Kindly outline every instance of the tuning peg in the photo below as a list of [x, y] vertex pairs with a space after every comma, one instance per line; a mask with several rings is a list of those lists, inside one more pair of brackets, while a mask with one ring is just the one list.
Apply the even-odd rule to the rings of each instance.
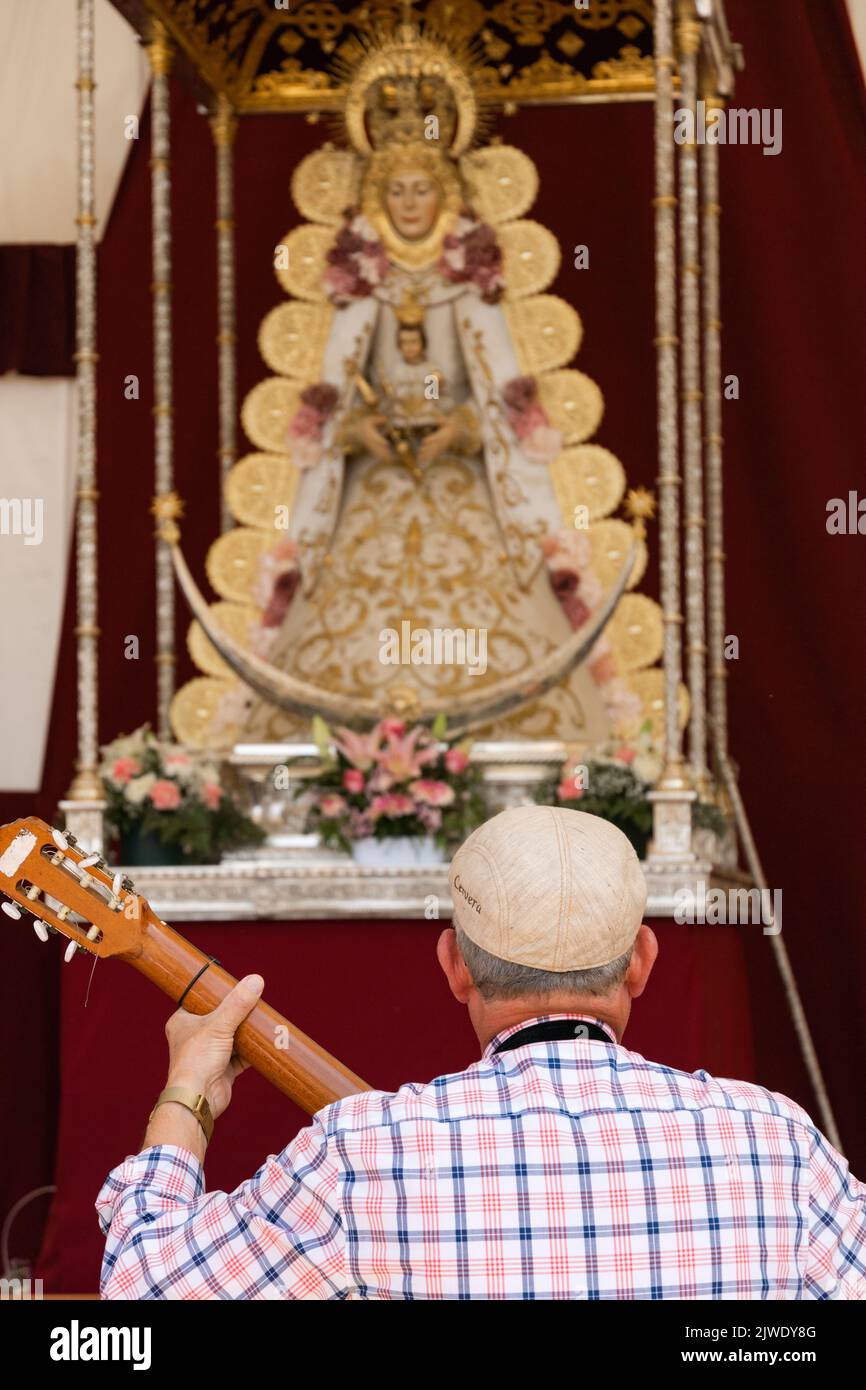
[[47, 928], [43, 922], [35, 918], [32, 924], [34, 931], [41, 942], [47, 942], [49, 938], [49, 933]]
[[74, 940], [70, 940], [64, 953], [64, 963], [70, 963], [79, 948], [77, 944]]
[[99, 853], [92, 853], [85, 858], [79, 861], [78, 867], [81, 869], [87, 869], [95, 865], [103, 865]]
[[57, 829], [52, 830], [52, 837], [57, 847], [65, 853], [69, 847], [69, 837]]
[[116, 897], [118, 897], [123, 884], [123, 876], [118, 870], [113, 877], [111, 888], [112, 894]]
[[15, 903], [11, 901], [7, 901], [2, 903], [2, 909], [8, 916], [14, 920], [19, 920], [22, 916], [21, 908]]
[[35, 901], [40, 897], [41, 889], [35, 885], [31, 885], [26, 891], [27, 898], [31, 901]]

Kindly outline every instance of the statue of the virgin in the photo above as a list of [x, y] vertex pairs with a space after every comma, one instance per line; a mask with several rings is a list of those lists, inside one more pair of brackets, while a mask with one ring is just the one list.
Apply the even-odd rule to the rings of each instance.
[[[352, 74], [344, 117], [351, 150], [327, 146], [301, 163], [292, 182], [295, 201], [314, 223], [289, 236], [285, 284], [305, 296], [306, 328], [278, 311], [259, 337], [264, 356], [286, 374], [288, 395], [252, 395], [243, 414], [247, 432], [279, 463], [277, 442], [291, 461], [294, 494], [257, 550], [245, 647], [275, 678], [241, 685], [228, 682], [211, 724], [253, 743], [304, 737], [308, 724], [286, 681], [319, 688], [344, 703], [343, 722], [360, 706], [410, 715], [490, 700], [486, 737], [551, 737], [592, 745], [641, 715], [641, 699], [619, 678], [609, 640], [594, 621], [626, 558], [632, 535], [623, 521], [613, 564], [609, 537], [603, 565], [586, 523], [614, 509], [625, 480], [618, 462], [596, 444], [580, 448], [601, 419], [601, 393], [582, 373], [560, 370], [575, 352], [581, 330], [574, 310], [552, 295], [540, 295], [559, 267], [559, 248], [547, 229], [522, 218], [538, 187], [534, 165], [519, 150], [493, 143], [470, 152], [478, 112], [470, 76], [445, 46], [407, 25], [371, 49]], [[564, 524], [562, 468], [569, 465], [596, 494]], [[533, 700], [534, 681], [570, 644], [571, 655], [557, 683]], [[496, 691], [523, 682], [522, 708], [496, 703]], [[250, 680], [208, 624], [208, 632], [231, 665]], [[588, 636], [578, 657], [573, 634]]]

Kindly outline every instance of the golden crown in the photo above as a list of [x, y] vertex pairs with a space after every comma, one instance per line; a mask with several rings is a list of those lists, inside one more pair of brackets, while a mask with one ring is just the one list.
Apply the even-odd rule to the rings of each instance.
[[416, 24], [403, 22], [392, 33], [381, 33], [366, 41], [359, 53], [344, 55], [337, 66], [343, 66], [347, 92], [343, 118], [348, 139], [359, 153], [366, 156], [385, 147], [429, 141], [456, 159], [468, 149], [476, 132], [478, 109], [471, 73], [476, 63], [469, 51], [451, 46], [431, 31], [421, 32]]

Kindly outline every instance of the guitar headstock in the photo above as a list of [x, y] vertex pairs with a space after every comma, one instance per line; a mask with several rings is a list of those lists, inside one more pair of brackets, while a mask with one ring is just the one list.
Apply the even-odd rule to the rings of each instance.
[[[45, 942], [52, 930], [68, 938], [67, 961], [80, 949], [100, 957], [133, 957], [139, 955], [150, 909], [147, 901], [135, 894], [132, 883], [118, 873], [112, 876], [100, 856], [81, 850], [74, 838], [54, 829], [36, 817], [24, 818], [0, 828], [0, 892], [12, 900], [1, 904], [7, 919], [22, 920], [24, 912], [33, 913], [35, 933]], [[57, 906], [49, 906], [45, 898], [52, 898]]]

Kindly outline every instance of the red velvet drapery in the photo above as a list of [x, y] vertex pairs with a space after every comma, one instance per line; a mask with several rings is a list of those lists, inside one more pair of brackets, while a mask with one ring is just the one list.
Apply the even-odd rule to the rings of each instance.
[[[747, 54], [735, 104], [783, 110], [783, 151], [773, 159], [751, 146], [722, 149], [724, 370], [740, 379], [740, 400], [725, 403], [729, 631], [739, 637], [741, 657], [730, 665], [731, 740], [770, 881], [784, 892], [784, 931], [854, 1171], [866, 1172], [866, 1142], [860, 1101], [866, 1049], [860, 1022], [866, 1002], [866, 892], [857, 857], [864, 827], [859, 719], [865, 675], [861, 627], [865, 540], [825, 531], [826, 502], [864, 485], [862, 406], [864, 367], [866, 105], [841, 1], [727, 0], [731, 28]], [[586, 336], [577, 364], [601, 384], [607, 404], [599, 439], [623, 460], [631, 482], [652, 485], [656, 476], [653, 338], [652, 130], [647, 106], [528, 110], [501, 125], [503, 137], [524, 146], [538, 163], [542, 188], [533, 215], [556, 231], [564, 250], [557, 290], [576, 303]], [[148, 137], [146, 126], [127, 169], [101, 252], [99, 342], [102, 627], [101, 732], [105, 739], [152, 716], [154, 706], [152, 552], [148, 515], [152, 478]], [[212, 153], [209, 129], [186, 91], [174, 86], [173, 166], [177, 482], [188, 503], [185, 550], [197, 573], [218, 527]], [[7, 927], [6, 1006], [0, 1013], [4, 1067], [0, 1107], [5, 1132], [17, 1136], [3, 1151], [2, 1208], [50, 1176], [54, 1133], [58, 958]], [[287, 186], [294, 163], [325, 136], [298, 118], [243, 120], [236, 148], [240, 392], [267, 373], [254, 346], [260, 317], [280, 299], [270, 253], [294, 219]], [[743, 932], [756, 1051], [754, 1078], [814, 1109], [766, 937]], [[43, 793], [24, 809], [20, 798], [2, 797], [2, 820], [33, 808], [50, 818], [70, 779], [74, 731], [74, 648], [69, 608]], [[365, 1034], [389, 992], [371, 931], [371, 950], [356, 971], [352, 1027]], [[453, 1063], [432, 1035], [427, 1072]], [[571, 246], [590, 247], [590, 269], [574, 271]], [[124, 636], [141, 637], [141, 661], [124, 660]], [[140, 376], [141, 400], [125, 399], [124, 378]], [[713, 1005], [722, 1031], [734, 1015], [723, 1000]], [[189, 676], [180, 614], [180, 679]], [[105, 1036], [100, 1045], [120, 1049], [125, 1039]]]

